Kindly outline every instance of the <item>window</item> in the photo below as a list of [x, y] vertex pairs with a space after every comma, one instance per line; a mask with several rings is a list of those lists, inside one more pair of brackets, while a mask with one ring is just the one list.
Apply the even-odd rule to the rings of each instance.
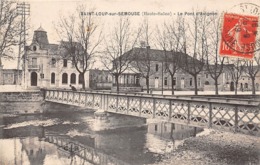
[[159, 65], [157, 63], [155, 68], [156, 72], [159, 70]]
[[68, 82], [68, 77], [67, 73], [63, 73], [62, 76], [62, 84], [67, 84]]
[[51, 62], [51, 66], [54, 67], [56, 66], [56, 59], [52, 58]]
[[166, 85], [168, 85], [168, 81], [166, 76], [164, 79], [164, 85], [168, 86]]
[[190, 86], [192, 86], [192, 78], [190, 78]]
[[248, 89], [248, 83], [245, 83], [245, 89]]
[[51, 84], [55, 84], [55, 73], [51, 73]]
[[206, 78], [208, 78], [208, 74], [206, 74]]
[[70, 83], [72, 84], [76, 84], [76, 74], [74, 73], [72, 73], [70, 79]]
[[37, 64], [37, 58], [32, 58], [32, 66], [36, 66]]
[[81, 72], [79, 75], [79, 84], [82, 84], [83, 82], [83, 74]]
[[36, 51], [37, 49], [37, 47], [35, 46], [33, 46], [33, 51]]
[[198, 80], [198, 86], [201, 86], [201, 81], [199, 77]]
[[126, 84], [129, 84], [129, 75], [126, 75]]
[[158, 127], [156, 123], [155, 125], [155, 131], [159, 130], [158, 129]]
[[139, 85], [140, 84], [139, 77], [139, 75], [137, 75], [136, 78], [136, 83], [134, 84]]
[[63, 67], [67, 67], [67, 59], [63, 59]]
[[205, 85], [210, 85], [209, 81], [205, 81]]
[[173, 80], [173, 84], [175, 87], [176, 83], [176, 78], [174, 76]]

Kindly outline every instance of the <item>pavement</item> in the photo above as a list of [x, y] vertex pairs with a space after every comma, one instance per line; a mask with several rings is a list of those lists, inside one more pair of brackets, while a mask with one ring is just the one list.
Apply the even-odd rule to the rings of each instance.
[[[18, 85], [0, 85], [0, 92], [4, 92], [27, 91], [35, 91], [35, 89], [24, 89], [22, 86]], [[175, 91], [175, 95], [194, 95], [194, 91]], [[215, 91], [198, 91], [198, 94], [201, 95], [215, 95]], [[233, 95], [236, 93], [233, 91], [219, 91], [219, 95]], [[238, 91], [238, 95], [250, 95], [253, 93], [250, 91]], [[171, 95], [171, 91], [170, 90], [167, 90], [163, 91], [163, 95]], [[156, 94], [161, 95], [162, 93], [161, 91], [153, 91], [152, 94]], [[260, 95], [260, 91], [257, 91], [256, 94], [259, 95]], [[141, 92], [144, 94], [146, 94], [146, 92]]]
[[0, 85], [0, 92], [20, 92], [31, 91], [35, 91], [35, 89], [33, 90], [24, 89], [22, 86], [18, 85]]
[[[194, 95], [194, 91], [175, 91], [175, 94], [173, 95]], [[198, 95], [215, 95], [215, 91], [198, 91]], [[233, 91], [219, 91], [219, 95], [235, 95], [235, 92]], [[252, 93], [252, 91], [238, 91], [237, 95], [251, 95]], [[163, 95], [171, 95], [171, 91], [170, 91], [166, 90], [168, 91], [163, 91]], [[162, 91], [153, 91], [152, 94], [162, 94]], [[257, 91], [256, 94], [259, 95], [260, 95], [260, 91]], [[142, 93], [147, 93], [145, 92], [144, 92]]]

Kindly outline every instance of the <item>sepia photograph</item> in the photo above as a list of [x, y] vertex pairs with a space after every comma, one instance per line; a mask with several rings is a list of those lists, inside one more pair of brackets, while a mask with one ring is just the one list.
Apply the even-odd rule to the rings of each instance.
[[260, 0], [87, 0], [0, 0], [0, 165], [260, 165], [260, 11]]

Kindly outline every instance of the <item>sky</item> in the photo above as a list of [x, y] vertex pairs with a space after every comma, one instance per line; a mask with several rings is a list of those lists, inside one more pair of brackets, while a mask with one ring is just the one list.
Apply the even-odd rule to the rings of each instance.
[[[26, 42], [30, 45], [33, 34], [33, 31], [39, 28], [40, 26], [47, 31], [48, 37], [50, 43], [58, 43], [60, 39], [59, 38], [54, 29], [54, 25], [57, 21], [60, 15], [67, 15], [74, 12], [78, 4], [84, 3], [95, 8], [97, 12], [140, 12], [141, 14], [144, 12], [161, 12], [170, 13], [171, 16], [166, 15], [167, 16], [147, 16], [150, 22], [154, 25], [164, 21], [168, 21], [172, 16], [175, 16], [179, 13], [188, 13], [192, 12], [192, 9], [207, 10], [207, 12], [214, 12], [218, 11], [221, 12], [230, 10], [233, 7], [241, 3], [247, 2], [256, 4], [260, 6], [260, 0], [91, 0], [93, 1], [85, 0], [24, 0], [29, 3], [31, 8], [29, 21], [30, 27], [28, 39], [30, 41]], [[103, 23], [105, 29], [109, 29], [114, 23], [114, 22], [118, 16], [99, 16], [99, 21]], [[15, 61], [4, 61], [4, 68], [15, 68], [16, 66]], [[141, 16], [131, 16], [130, 19], [137, 24], [139, 24], [143, 17]], [[18, 1], [22, 2], [21, 0]]]

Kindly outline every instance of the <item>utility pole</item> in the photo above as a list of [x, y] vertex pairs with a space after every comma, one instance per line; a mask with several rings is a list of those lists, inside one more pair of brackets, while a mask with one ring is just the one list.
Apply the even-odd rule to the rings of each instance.
[[163, 96], [164, 93], [164, 88], [163, 90], [164, 82], [164, 69], [163, 64], [164, 64], [162, 60], [162, 82], [161, 80], [162, 84], [162, 90], [161, 88], [162, 92], [161, 90]]
[[17, 4], [17, 14], [21, 16], [20, 36], [19, 45], [18, 61], [17, 66], [17, 73], [18, 71], [16, 83], [18, 83], [20, 81], [20, 77], [19, 72], [21, 60], [21, 54], [24, 53], [23, 57], [23, 69], [22, 67], [23, 75], [23, 84], [26, 89], [26, 86], [26, 51], [26, 33], [27, 29], [26, 28], [26, 21], [28, 17], [30, 14], [30, 4], [23, 2]]

